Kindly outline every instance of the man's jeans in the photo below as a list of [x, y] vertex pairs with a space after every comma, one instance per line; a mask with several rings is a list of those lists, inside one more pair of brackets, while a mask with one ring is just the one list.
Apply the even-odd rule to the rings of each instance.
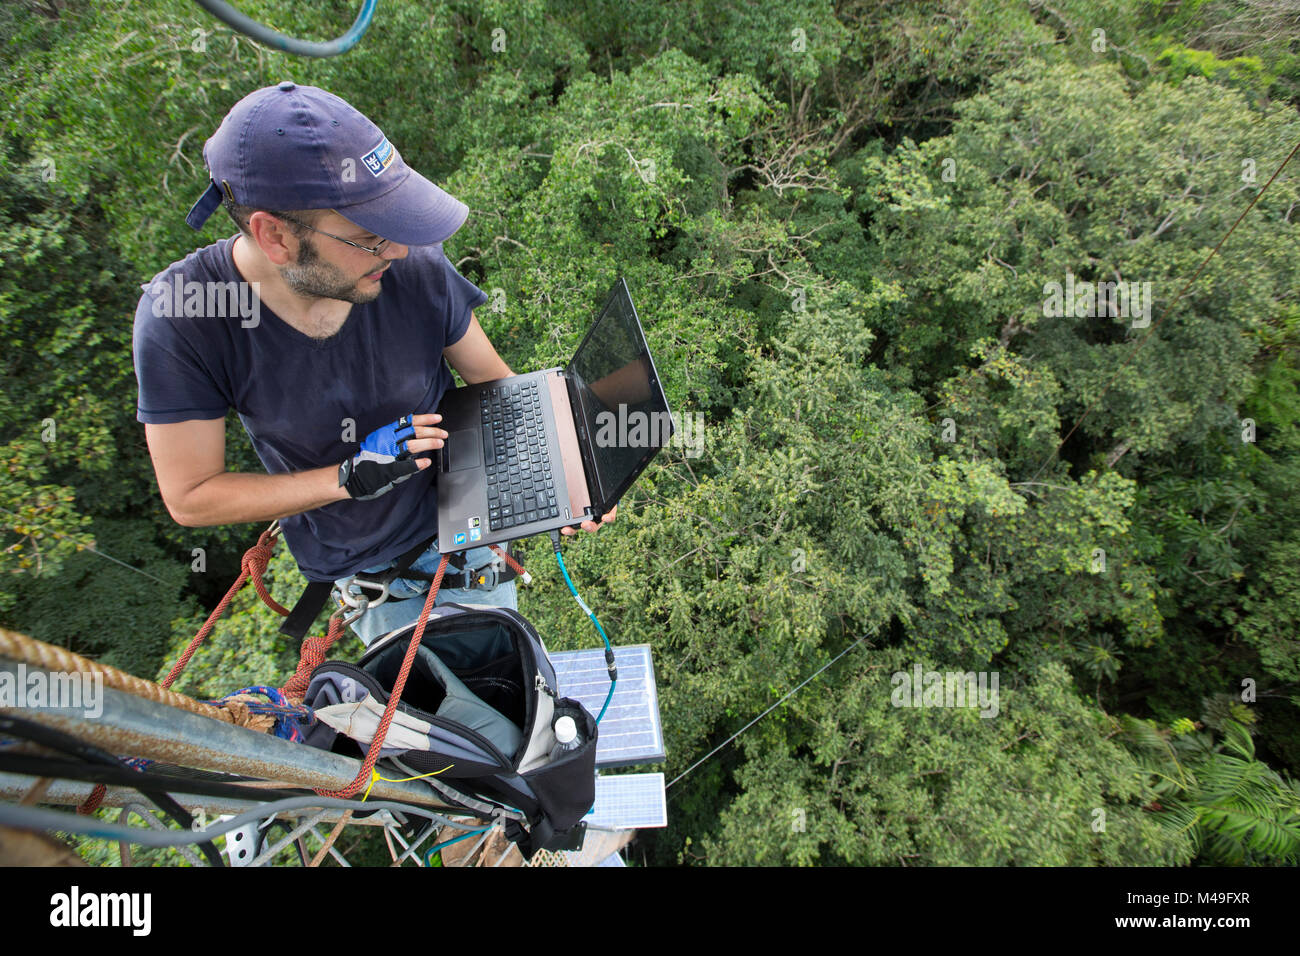
[[[370, 608], [351, 627], [366, 646], [377, 638], [417, 620], [424, 606], [424, 599], [431, 582], [398, 577], [390, 585], [389, 598], [382, 604]], [[471, 589], [440, 587], [434, 606], [450, 603], [482, 604], [517, 609], [516, 578], [489, 589], [481, 588]], [[442, 557], [435, 542], [411, 564], [411, 569], [422, 573], [435, 574]], [[497, 557], [489, 547], [479, 547], [463, 552], [466, 568], [478, 568], [489, 564]], [[378, 573], [391, 568], [394, 562], [390, 562], [366, 569], [364, 573]], [[376, 596], [374, 591], [352, 584], [352, 594]], [[335, 582], [340, 588], [344, 578]], [[453, 570], [449, 562], [446, 574]]]

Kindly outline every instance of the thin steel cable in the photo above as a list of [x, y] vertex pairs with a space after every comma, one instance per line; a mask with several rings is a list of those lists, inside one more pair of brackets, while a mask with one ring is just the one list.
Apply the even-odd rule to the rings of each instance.
[[866, 640], [867, 635], [864, 634], [775, 703], [706, 755], [666, 785], [665, 792], [757, 723], [764, 717], [783, 703], [836, 662], [851, 650]]
[[1158, 327], [1172, 312], [1174, 306], [1211, 260], [1262, 196], [1271, 184], [1300, 149], [1300, 140], [1274, 172], [1267, 182], [1254, 197], [1213, 250], [1207, 255], [1191, 278], [1186, 283], [1166, 308], [1160, 318], [1150, 329], [1107, 383], [1101, 393], [1086, 410], [1039, 468], [1029, 481], [1036, 481], [1043, 471], [1059, 453], [1061, 449], [1082, 423], [1105, 396], [1115, 381], [1155, 332]]
[[[43, 532], [57, 538], [72, 540], [76, 543], [79, 550], [83, 549], [98, 555], [150, 579], [166, 587], [174, 586], [146, 572], [91, 546], [77, 542], [69, 536], [57, 531], [50, 529]], [[22, 516], [0, 505], [0, 510], [16, 518], [22, 518]]]

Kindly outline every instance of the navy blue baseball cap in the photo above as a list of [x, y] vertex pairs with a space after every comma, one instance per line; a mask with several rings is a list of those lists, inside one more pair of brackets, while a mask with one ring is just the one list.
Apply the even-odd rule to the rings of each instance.
[[332, 209], [376, 235], [404, 245], [433, 245], [453, 236], [468, 216], [468, 207], [406, 165], [397, 150], [377, 126], [340, 97], [320, 89], [287, 81], [252, 92], [234, 105], [202, 150], [211, 184], [185, 217], [189, 226], [199, 230], [226, 197], [238, 204], [275, 210]]

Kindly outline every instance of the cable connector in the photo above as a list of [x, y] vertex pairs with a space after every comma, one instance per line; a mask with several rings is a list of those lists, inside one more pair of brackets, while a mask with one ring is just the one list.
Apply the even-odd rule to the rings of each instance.
[[605, 651], [605, 660], [607, 665], [607, 669], [611, 681], [617, 681], [617, 670], [615, 662], [614, 654], [611, 647], [607, 645]]
[[559, 553], [561, 549], [561, 536], [558, 530], [553, 530], [549, 532], [555, 553]]

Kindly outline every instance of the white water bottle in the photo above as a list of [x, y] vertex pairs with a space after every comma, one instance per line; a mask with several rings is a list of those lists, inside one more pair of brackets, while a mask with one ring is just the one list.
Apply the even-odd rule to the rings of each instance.
[[557, 742], [551, 753], [550, 758], [553, 761], [560, 759], [567, 752], [577, 749], [581, 743], [578, 734], [576, 724], [572, 717], [562, 716], [555, 721], [553, 727]]

